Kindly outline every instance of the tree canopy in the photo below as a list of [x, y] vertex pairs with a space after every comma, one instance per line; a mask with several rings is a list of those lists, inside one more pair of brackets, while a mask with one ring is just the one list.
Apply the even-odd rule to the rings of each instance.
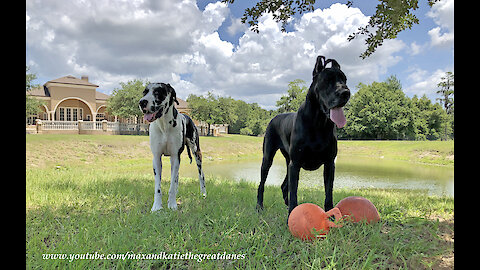
[[138, 79], [137, 79], [126, 82], [120, 82], [120, 88], [115, 88], [113, 91], [111, 96], [107, 99], [108, 105], [106, 110], [109, 114], [127, 118], [130, 117], [142, 117], [143, 114], [139, 108], [138, 103], [142, 96], [143, 91], [148, 83]]
[[31, 90], [39, 86], [38, 84], [34, 84], [33, 81], [37, 78], [36, 74], [30, 73], [29, 72], [30, 68], [26, 65], [26, 103], [25, 101], [26, 109], [26, 117], [28, 117], [31, 115], [35, 115], [41, 111], [40, 107], [42, 106], [43, 102], [40, 100], [34, 98], [27, 94], [31, 91]]
[[294, 112], [298, 110], [300, 106], [305, 100], [308, 89], [305, 84], [306, 82], [300, 79], [296, 79], [288, 84], [287, 95], [282, 96], [277, 102], [276, 104], [278, 108], [278, 113], [290, 112]]
[[[394, 76], [390, 76], [383, 82], [374, 82], [367, 84], [360, 83], [357, 87], [358, 91], [354, 93], [344, 108], [347, 121], [346, 127], [337, 130], [338, 137], [342, 139], [368, 139], [391, 140], [426, 140], [453, 139], [454, 121], [453, 115], [447, 114], [447, 109], [443, 109], [440, 104], [434, 103], [424, 95], [419, 99], [415, 94], [411, 99], [404, 94], [400, 81]], [[292, 112], [297, 111], [301, 103], [305, 101], [305, 96], [308, 90], [305, 86], [300, 86], [306, 82], [295, 80], [288, 84], [287, 95], [281, 97], [277, 102], [278, 110], [274, 113]], [[453, 86], [453, 75], [450, 71], [441, 81], [445, 81], [448, 76], [450, 82], [438, 83], [439, 88], [447, 85]], [[448, 108], [453, 107], [453, 92], [452, 87], [451, 96], [448, 100], [452, 103]], [[440, 94], [444, 93], [439, 89]]]
[[[418, 0], [409, 0], [405, 1], [391, 0], [382, 0], [376, 7], [376, 13], [370, 17], [369, 24], [363, 27], [359, 27], [357, 32], [351, 34], [347, 39], [350, 41], [359, 36], [367, 36], [366, 41], [367, 49], [359, 56], [365, 58], [371, 55], [387, 39], [395, 39], [400, 32], [411, 28], [414, 24], [418, 24], [419, 20], [412, 12], [418, 8]], [[317, 0], [259, 0], [254, 7], [246, 8], [240, 22], [245, 24], [248, 22], [251, 30], [258, 33], [258, 19], [265, 13], [271, 13], [275, 21], [282, 23], [282, 31], [286, 31], [285, 27], [291, 18], [296, 14], [301, 14], [304, 12], [314, 11], [314, 5]], [[431, 7], [440, 0], [428, 0], [428, 3]], [[225, 3], [233, 4], [236, 0], [221, 0]], [[347, 1], [347, 4], [350, 8], [354, 3], [354, 1]]]
[[257, 136], [264, 133], [267, 125], [271, 118], [271, 112], [261, 108], [257, 103], [247, 103], [241, 100], [236, 100], [230, 97], [215, 96], [213, 93], [209, 92], [206, 96], [199, 96], [191, 94], [187, 99], [189, 106], [192, 110], [191, 114], [194, 119], [206, 122], [210, 128], [211, 124], [229, 124], [229, 133]]
[[[440, 103], [434, 103], [425, 95], [419, 98], [415, 94], [411, 99], [403, 92], [401, 83], [395, 76], [391, 76], [383, 82], [373, 82], [369, 84], [360, 83], [344, 109], [348, 124], [342, 129], [336, 129], [339, 139], [369, 139], [392, 140], [427, 140], [454, 139], [454, 119], [453, 115], [454, 101], [453, 96], [454, 76], [452, 72], [448, 72], [437, 85]], [[193, 119], [207, 123], [209, 127], [213, 124], [229, 124], [229, 133], [258, 136], [264, 133], [270, 120], [278, 113], [297, 111], [300, 106], [305, 100], [308, 89], [303, 80], [295, 79], [288, 84], [287, 93], [277, 101], [278, 110], [265, 110], [256, 103], [249, 103], [229, 97], [217, 96], [210, 92], [203, 96], [191, 94], [187, 98]], [[141, 116], [142, 112], [138, 109], [138, 102], [147, 83], [140, 80], [133, 80], [126, 83], [120, 83], [121, 87], [112, 92], [107, 109], [111, 114], [124, 117]]]
[[368, 85], [360, 83], [357, 87], [359, 89], [351, 98], [345, 107], [347, 121], [347, 125], [342, 129], [337, 130], [340, 138], [350, 139], [415, 140], [423, 140], [427, 139], [431, 140], [453, 138], [453, 118], [448, 118], [446, 112], [438, 103], [434, 104], [424, 95], [419, 99], [416, 95], [411, 98], [407, 97], [403, 92], [399, 81], [395, 76], [391, 76], [384, 82], [374, 82]]

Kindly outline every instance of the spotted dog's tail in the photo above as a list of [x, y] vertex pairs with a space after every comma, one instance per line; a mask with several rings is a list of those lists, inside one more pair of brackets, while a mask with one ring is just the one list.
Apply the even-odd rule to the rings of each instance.
[[192, 158], [190, 148], [188, 145], [189, 144], [186, 144], [187, 152], [188, 156], [190, 160], [190, 165], [192, 162]]
[[[201, 160], [201, 154], [200, 150], [199, 141], [198, 131], [192, 119], [187, 115], [183, 114], [186, 120], [186, 129], [185, 138], [187, 142], [186, 144], [187, 150], [188, 155], [190, 159], [190, 163], [192, 163], [192, 158], [191, 151], [192, 151], [194, 152], [195, 156]], [[190, 147], [190, 146], [194, 148], [191, 150]]]

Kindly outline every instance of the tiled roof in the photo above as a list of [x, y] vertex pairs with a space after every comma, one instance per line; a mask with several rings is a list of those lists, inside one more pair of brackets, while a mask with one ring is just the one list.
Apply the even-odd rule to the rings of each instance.
[[179, 109], [187, 109], [188, 107], [188, 102], [185, 101], [177, 97], [177, 99], [179, 103], [178, 106], [176, 103], [175, 106], [178, 110]]
[[60, 78], [49, 81], [46, 83], [60, 83], [67, 84], [84, 85], [89, 86], [98, 87], [100, 86], [91, 83], [85, 80], [79, 79], [73, 76], [69, 75]]
[[102, 93], [98, 91], [96, 91], [96, 99], [99, 100], [107, 100], [110, 96], [106, 94]]
[[[88, 82], [88, 81], [76, 78], [73, 76], [69, 75], [60, 78], [49, 81], [42, 86], [40, 86], [29, 91], [29, 95], [43, 97], [49, 97], [50, 95], [48, 88], [44, 86], [48, 83], [61, 83], [65, 84], [84, 85], [98, 87], [100, 86]], [[188, 109], [188, 102], [185, 101], [177, 97], [179, 104], [174, 106], [178, 109]], [[96, 100], [107, 100], [110, 96], [106, 94], [96, 91]]]
[[28, 95], [35, 96], [45, 97], [49, 97], [50, 95], [50, 93], [43, 86], [39, 86], [39, 87], [31, 89], [28, 93]]

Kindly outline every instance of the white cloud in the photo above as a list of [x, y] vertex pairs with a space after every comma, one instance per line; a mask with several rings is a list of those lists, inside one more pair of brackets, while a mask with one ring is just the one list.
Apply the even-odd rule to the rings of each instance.
[[419, 67], [410, 67], [410, 73], [408, 77], [413, 83], [405, 88], [405, 94], [412, 95], [416, 94], [419, 98], [425, 94], [435, 103], [435, 96], [438, 89], [437, 85], [441, 80], [441, 78], [450, 70], [444, 69], [438, 69], [432, 72], [418, 68]]
[[109, 92], [121, 82], [137, 78], [158, 81], [170, 82], [177, 90], [179, 97], [186, 98], [190, 93], [201, 94], [210, 91], [250, 102], [257, 102], [267, 108], [273, 108], [277, 99], [284, 94], [289, 81], [300, 78], [311, 84], [311, 75], [317, 54], [338, 60], [348, 78], [348, 84], [352, 90], [359, 82], [369, 83], [380, 78], [392, 66], [402, 59], [396, 54], [408, 46], [399, 40], [388, 40], [371, 56], [363, 61], [359, 56], [365, 49], [364, 38], [357, 38], [350, 42], [346, 41], [348, 36], [370, 20], [357, 8], [349, 8], [345, 5], [335, 4], [328, 8], [305, 13], [295, 21], [291, 32], [281, 32], [281, 25], [273, 20], [272, 15], [265, 15], [258, 19], [260, 34], [245, 30], [247, 26], [239, 25], [238, 19], [231, 19], [227, 32], [231, 35], [244, 31], [237, 46], [221, 39], [218, 30], [231, 15], [228, 6], [219, 2], [208, 4], [202, 12], [194, 0], [136, 1], [111, 2], [107, 1], [51, 1], [33, 2], [27, 4], [27, 63], [34, 63], [35, 72], [41, 77], [52, 79], [70, 74], [76, 76], [89, 75], [90, 80]]
[[431, 29], [428, 33], [431, 39], [431, 46], [444, 47], [450, 47], [453, 45], [454, 39], [454, 33], [452, 32], [445, 33], [441, 34], [441, 30], [440, 26], [435, 28]]
[[226, 4], [221, 2], [217, 2], [215, 3], [209, 3], [205, 8], [202, 14], [202, 24], [198, 26], [205, 32], [212, 32], [217, 30], [222, 24], [226, 18], [229, 13], [229, 10]]
[[244, 32], [248, 30], [248, 27], [244, 24], [242, 23], [240, 18], [236, 18], [231, 17], [231, 24], [227, 29], [228, 33], [232, 36], [233, 36], [238, 33]]
[[281, 25], [273, 20], [273, 15], [267, 14], [258, 19], [260, 35], [247, 30], [240, 38], [238, 45], [231, 52], [228, 43], [219, 39], [217, 35], [211, 35], [208, 43], [203, 39], [199, 40], [200, 45], [209, 45], [194, 51], [208, 60], [200, 65], [196, 65], [192, 70], [192, 81], [202, 89], [208, 90], [246, 100], [255, 100], [266, 102], [261, 104], [266, 107], [273, 107], [276, 100], [271, 97], [280, 96], [285, 92], [288, 82], [298, 78], [305, 80], [308, 86], [311, 82], [311, 76], [317, 55], [324, 55], [328, 58], [334, 58], [340, 63], [349, 80], [349, 84], [352, 89], [360, 82], [368, 83], [379, 79], [380, 75], [385, 74], [388, 68], [402, 59], [394, 54], [405, 48], [405, 44], [398, 40], [391, 40], [385, 41], [384, 46], [380, 47], [375, 54], [364, 60], [358, 57], [365, 48], [364, 39], [356, 39], [351, 42], [347, 41], [348, 35], [356, 31], [358, 27], [367, 23], [369, 19], [358, 9], [339, 4], [335, 4], [324, 10], [318, 9], [313, 12], [305, 13], [294, 25], [294, 31], [287, 33], [281, 32]]
[[409, 48], [408, 53], [413, 56], [417, 55], [423, 52], [423, 51], [425, 47], [424, 45], [418, 45], [415, 41], [411, 43]]
[[431, 39], [431, 46], [446, 47], [453, 47], [454, 37], [454, 0], [444, 0], [438, 2], [433, 5], [431, 9], [426, 15], [432, 18], [439, 27], [436, 27], [430, 30], [428, 33]]

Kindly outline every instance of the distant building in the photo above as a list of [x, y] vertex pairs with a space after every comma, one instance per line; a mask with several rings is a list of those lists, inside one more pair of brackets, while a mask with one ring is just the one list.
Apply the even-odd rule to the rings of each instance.
[[[107, 120], [113, 122], [131, 122], [133, 119], [120, 119], [115, 116], [109, 115], [106, 111], [108, 95], [100, 92], [96, 90], [99, 86], [88, 81], [88, 76], [82, 76], [80, 79], [70, 75], [46, 82], [43, 86], [33, 89], [29, 93], [31, 96], [44, 101], [41, 112], [37, 115], [33, 115], [27, 119], [27, 124], [35, 124], [35, 119], [58, 121], [76, 121], [80, 120], [87, 121], [96, 121]], [[179, 112], [189, 114], [190, 110], [186, 101], [177, 98], [180, 104], [175, 106]]]
[[[41, 112], [36, 115], [32, 115], [27, 118], [27, 130], [33, 130], [37, 119], [48, 121], [54, 121], [58, 124], [50, 125], [50, 130], [55, 129], [56, 132], [66, 132], [66, 130], [74, 130], [78, 128], [78, 124], [72, 122], [78, 122], [78, 120], [97, 122], [104, 120], [111, 122], [116, 122], [134, 124], [138, 124], [135, 117], [129, 118], [123, 118], [108, 114], [106, 110], [109, 96], [96, 90], [99, 86], [89, 82], [88, 76], [81, 76], [80, 79], [70, 75], [46, 82], [44, 85], [31, 90], [28, 94], [35, 98], [44, 101]], [[179, 104], [174, 104], [178, 111], [191, 116], [191, 110], [188, 106], [187, 102], [177, 97]], [[215, 136], [228, 133], [228, 125], [211, 125], [211, 133]], [[201, 123], [193, 119], [198, 128], [201, 135], [208, 135], [207, 123]], [[86, 126], [98, 130], [97, 126], [84, 124]], [[62, 129], [56, 129], [57, 127], [62, 127]], [[66, 122], [60, 125], [59, 122]], [[46, 133], [46, 126], [44, 128]]]

